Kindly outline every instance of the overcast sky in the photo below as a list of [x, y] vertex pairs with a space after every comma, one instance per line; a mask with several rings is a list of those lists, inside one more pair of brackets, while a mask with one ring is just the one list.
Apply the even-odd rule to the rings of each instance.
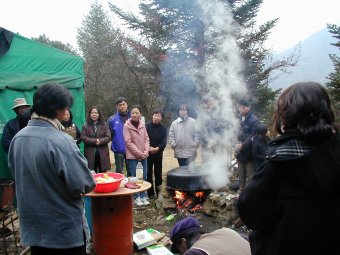
[[[76, 36], [77, 30], [81, 25], [82, 20], [89, 11], [91, 3], [95, 0], [32, 0], [28, 1], [22, 0], [1, 1], [0, 26], [29, 38], [45, 34], [52, 40], [58, 40], [72, 45], [77, 48]], [[310, 35], [326, 27], [326, 23], [334, 23], [340, 25], [340, 0], [325, 0], [321, 1], [305, 0], [264, 0], [258, 16], [258, 22], [260, 23], [276, 17], [280, 18], [277, 26], [273, 29], [268, 41], [267, 46], [271, 47], [274, 51], [279, 52], [296, 45], [299, 42], [305, 39]], [[107, 10], [109, 15], [112, 16], [107, 7], [107, 1], [114, 3], [132, 11], [136, 10], [138, 0], [98, 0]]]

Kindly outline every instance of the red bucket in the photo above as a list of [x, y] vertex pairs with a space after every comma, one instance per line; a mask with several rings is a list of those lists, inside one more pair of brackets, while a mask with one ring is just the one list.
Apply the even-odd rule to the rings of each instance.
[[[96, 182], [96, 186], [94, 190], [94, 192], [101, 193], [109, 193], [114, 191], [118, 189], [120, 185], [121, 181], [126, 177], [122, 174], [118, 173], [112, 173], [106, 172], [108, 173], [102, 173], [94, 174], [93, 176]], [[98, 183], [97, 181], [99, 177], [108, 179], [108, 181], [103, 183]], [[111, 177], [112, 178], [107, 178], [107, 177]]]

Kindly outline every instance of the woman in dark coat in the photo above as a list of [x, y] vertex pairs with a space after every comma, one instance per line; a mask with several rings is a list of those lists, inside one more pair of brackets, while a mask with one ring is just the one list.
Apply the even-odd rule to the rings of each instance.
[[334, 123], [335, 119], [334, 112], [331, 106], [330, 99], [324, 87], [317, 83], [309, 82], [295, 84], [287, 88], [278, 98], [274, 120], [276, 131], [281, 134], [278, 138], [269, 143], [269, 150], [267, 159], [254, 175], [252, 180], [241, 194], [238, 200], [238, 208], [240, 217], [249, 228], [253, 230], [250, 239], [252, 255], [299, 255], [303, 254], [314, 255], [327, 255], [340, 254], [339, 236], [340, 222], [340, 139], [338, 130]]
[[95, 107], [91, 107], [88, 113], [86, 119], [86, 123], [82, 126], [81, 139], [84, 144], [84, 155], [88, 161], [88, 167], [96, 172], [104, 172], [111, 169], [108, 143], [110, 142], [111, 138], [111, 134], [108, 126], [105, 121], [103, 121], [102, 115], [99, 109]]
[[73, 115], [71, 111], [70, 110], [66, 110], [65, 116], [61, 122], [62, 126], [62, 131], [70, 135], [78, 146], [79, 148], [79, 145], [81, 142], [80, 136], [81, 134], [79, 129], [75, 124], [73, 121]]
[[252, 151], [254, 167], [254, 172], [258, 170], [261, 165], [264, 161], [267, 154], [268, 146], [268, 142], [270, 141], [267, 135], [268, 131], [268, 129], [266, 125], [262, 123], [259, 123], [255, 128], [254, 135], [252, 139]]

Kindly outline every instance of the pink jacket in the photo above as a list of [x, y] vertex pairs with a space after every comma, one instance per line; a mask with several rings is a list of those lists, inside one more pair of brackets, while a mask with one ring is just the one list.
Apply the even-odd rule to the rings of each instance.
[[149, 144], [150, 146], [149, 138], [145, 125], [141, 122], [140, 122], [137, 130], [131, 123], [131, 119], [128, 119], [124, 125], [123, 132], [126, 149], [126, 158], [129, 159], [141, 159], [142, 155], [144, 154], [148, 156], [149, 150]]

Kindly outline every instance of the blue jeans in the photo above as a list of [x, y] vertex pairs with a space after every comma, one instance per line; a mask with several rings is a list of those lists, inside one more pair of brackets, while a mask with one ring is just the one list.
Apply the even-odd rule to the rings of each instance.
[[[138, 161], [137, 159], [127, 159], [126, 162], [132, 176], [136, 177], [136, 168]], [[143, 180], [147, 181], [147, 160], [145, 159], [146, 160], [141, 160], [141, 162], [143, 166]], [[145, 191], [143, 192], [141, 192], [133, 194], [133, 198], [141, 197], [140, 198], [148, 197], [147, 192]]]
[[114, 153], [115, 162], [116, 168], [116, 172], [119, 173], [123, 173], [123, 172], [124, 160], [126, 164], [127, 175], [128, 177], [131, 176], [127, 162], [125, 155], [125, 154], [118, 153]]

